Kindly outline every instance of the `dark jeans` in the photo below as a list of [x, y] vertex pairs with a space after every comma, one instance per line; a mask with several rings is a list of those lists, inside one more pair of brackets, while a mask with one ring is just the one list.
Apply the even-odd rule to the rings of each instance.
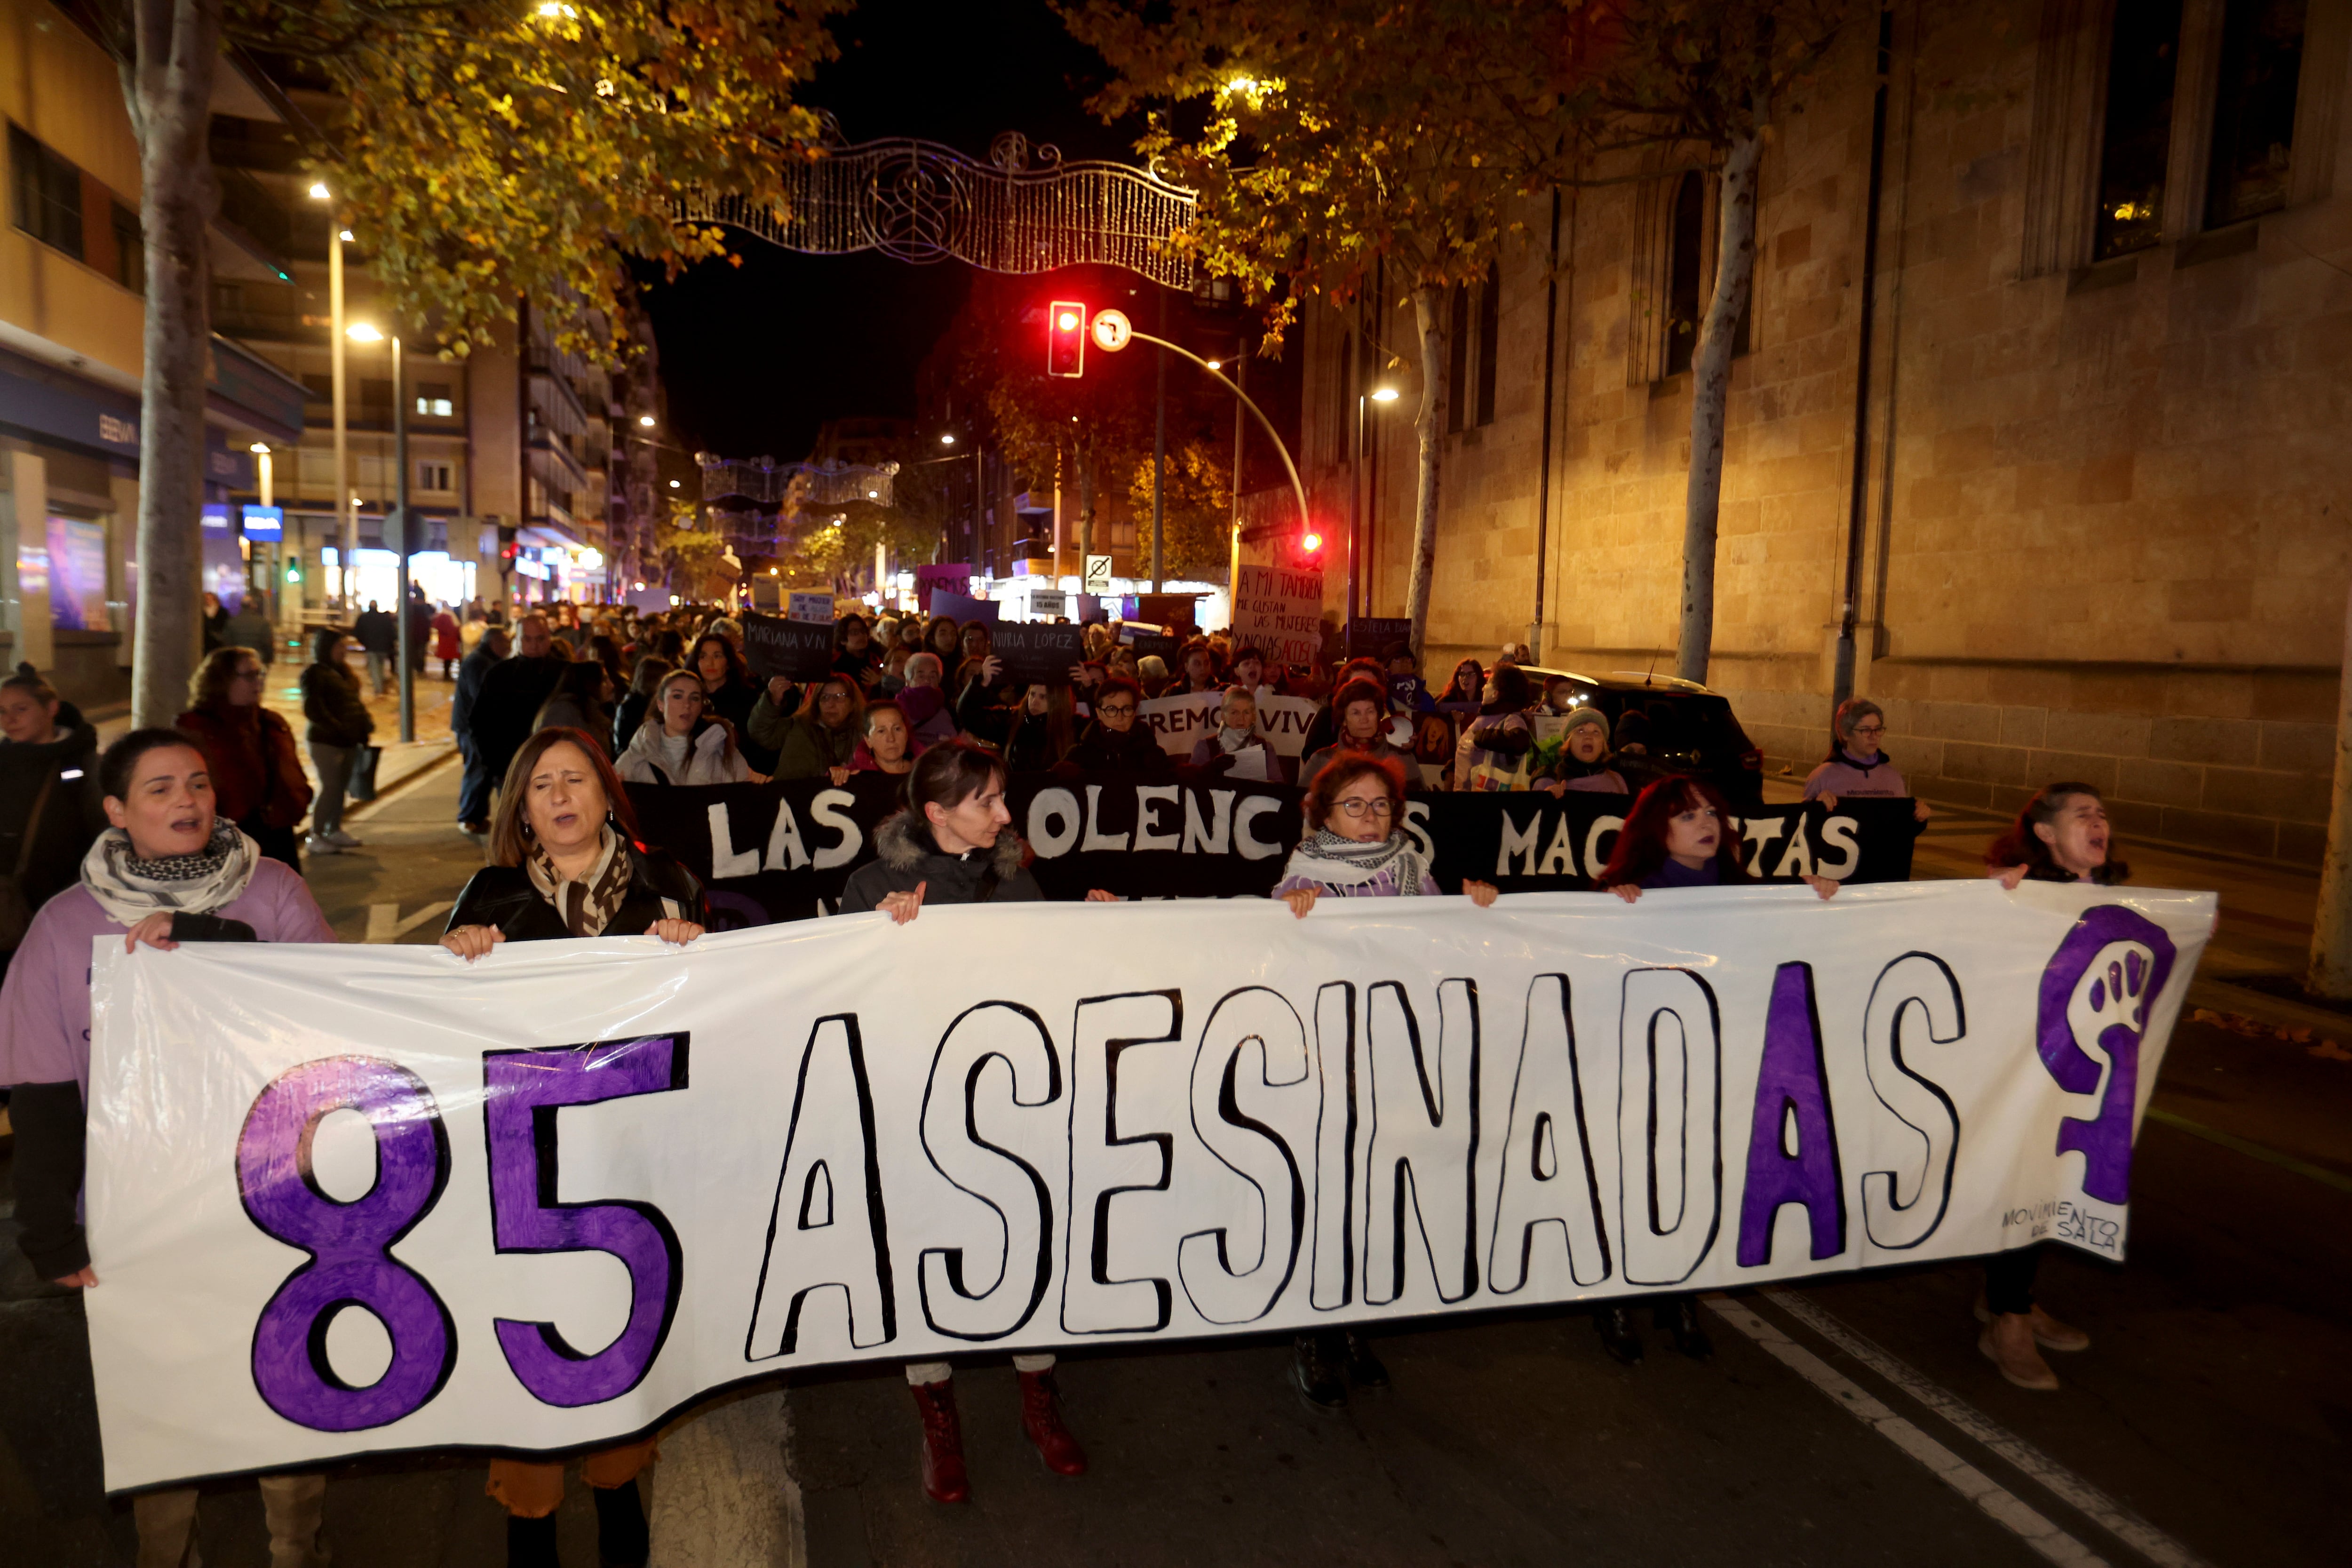
[[2037, 1244], [1989, 1257], [1986, 1261], [1986, 1290], [1988, 1309], [1997, 1315], [2031, 1312], [2035, 1301], [2034, 1286], [2043, 1245]]
[[494, 782], [485, 761], [470, 738], [460, 736], [457, 742], [463, 763], [457, 816], [460, 825], [484, 823], [488, 820]]
[[260, 812], [255, 811], [236, 825], [256, 842], [264, 857], [284, 863], [300, 875], [302, 871], [299, 851], [300, 838], [293, 829], [269, 826], [262, 820]]

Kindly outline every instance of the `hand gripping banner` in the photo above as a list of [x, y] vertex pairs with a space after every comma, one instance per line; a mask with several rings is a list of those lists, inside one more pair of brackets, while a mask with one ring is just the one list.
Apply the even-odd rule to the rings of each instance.
[[644, 937], [508, 945], [470, 967], [437, 948], [186, 945], [171, 953], [96, 943], [88, 1210], [97, 1287], [86, 1296], [110, 1488], [456, 1445], [540, 1453], [645, 1432], [714, 1389], [803, 1366], [1216, 1336], [1757, 1282], [2057, 1240], [2113, 1259], [2125, 1252], [2134, 1131], [2214, 914], [2212, 895], [1973, 882], [1849, 887], [1824, 903], [1805, 888], [1511, 896], [1483, 910], [1458, 898], [1324, 901], [1304, 921], [1272, 900], [931, 908], [905, 928], [871, 915], [712, 934], [682, 950]]

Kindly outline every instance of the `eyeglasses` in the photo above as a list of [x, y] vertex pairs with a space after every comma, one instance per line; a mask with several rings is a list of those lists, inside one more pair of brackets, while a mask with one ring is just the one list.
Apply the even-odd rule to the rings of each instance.
[[1132, 717], [1137, 711], [1136, 707], [1130, 704], [1115, 705], [1104, 704], [1097, 709], [1099, 714], [1104, 717]]
[[1367, 816], [1388, 817], [1394, 814], [1394, 804], [1384, 797], [1377, 799], [1347, 798], [1335, 802], [1336, 807], [1351, 819], [1360, 819]]
[[1853, 725], [1849, 732], [1854, 735], [1878, 735], [1886, 732], [1885, 724], [1870, 723]]

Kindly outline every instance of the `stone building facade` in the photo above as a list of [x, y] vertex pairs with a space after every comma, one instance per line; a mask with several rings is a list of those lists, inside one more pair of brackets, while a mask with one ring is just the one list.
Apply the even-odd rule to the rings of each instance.
[[[2085, 777], [2106, 790], [2124, 832], [2302, 863], [2321, 853], [2345, 632], [2352, 473], [2352, 204], [2340, 191], [2352, 0], [2176, 0], [2146, 15], [2116, 0], [2000, 0], [1963, 7], [1896, 0], [1885, 39], [1848, 37], [1804, 105], [1774, 126], [1763, 154], [1755, 296], [1730, 391], [1711, 684], [1725, 692], [1773, 768], [1804, 772], [1824, 751], [1850, 582], [1854, 587], [1851, 689], [1887, 707], [1890, 752], [1925, 797], [2011, 809], [2043, 781]], [[1687, 323], [1712, 289], [1714, 193], [1703, 175], [1666, 175], [1528, 201], [1493, 280], [1455, 300], [1436, 571], [1429, 631], [1431, 666], [1528, 639], [1544, 665], [1597, 671], [1674, 668], [1691, 405]], [[1363, 614], [1402, 614], [1411, 543], [1419, 382], [1409, 305], [1392, 299], [1309, 314], [1305, 455], [1340, 514], [1360, 471]]]

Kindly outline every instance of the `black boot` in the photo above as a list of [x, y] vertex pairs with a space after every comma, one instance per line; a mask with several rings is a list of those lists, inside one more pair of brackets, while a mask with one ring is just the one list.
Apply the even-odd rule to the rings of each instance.
[[1695, 1360], [1706, 1360], [1713, 1354], [1711, 1340], [1700, 1326], [1695, 1299], [1686, 1294], [1658, 1299], [1654, 1310], [1654, 1321], [1658, 1329], [1671, 1335], [1677, 1351]]
[[1312, 1406], [1324, 1411], [1336, 1410], [1347, 1403], [1347, 1387], [1338, 1363], [1340, 1346], [1328, 1342], [1339, 1340], [1339, 1334], [1304, 1333], [1296, 1336], [1291, 1376], [1295, 1388]]
[[557, 1549], [556, 1519], [551, 1515], [532, 1519], [509, 1515], [508, 1520], [507, 1548], [507, 1568], [561, 1568]]
[[1384, 1365], [1373, 1352], [1363, 1336], [1349, 1330], [1344, 1336], [1346, 1374], [1349, 1383], [1359, 1389], [1386, 1389], [1390, 1383], [1389, 1374]]
[[1628, 1309], [1621, 1305], [1607, 1305], [1596, 1310], [1592, 1321], [1605, 1347], [1613, 1359], [1629, 1367], [1641, 1364], [1643, 1359], [1643, 1346]]
[[616, 1488], [591, 1488], [598, 1518], [598, 1551], [601, 1568], [645, 1568], [649, 1557], [649, 1533], [637, 1482], [634, 1479]]

